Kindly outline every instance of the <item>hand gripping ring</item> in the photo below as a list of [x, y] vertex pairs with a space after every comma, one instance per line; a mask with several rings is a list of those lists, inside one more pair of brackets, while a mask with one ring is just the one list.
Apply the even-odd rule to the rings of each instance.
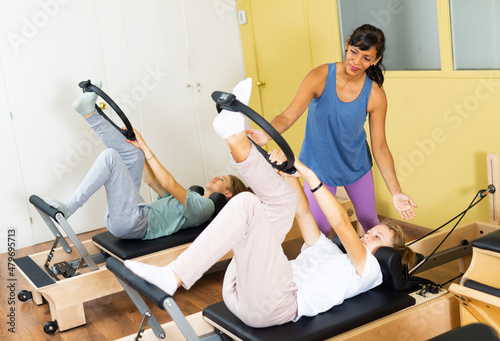
[[271, 163], [267, 152], [250, 139], [251, 142], [255, 145], [257, 149], [275, 169], [288, 174], [293, 174], [297, 171], [294, 166], [295, 158], [292, 150], [286, 141], [276, 129], [261, 116], [252, 109], [238, 100], [234, 94], [218, 91], [212, 92], [212, 98], [216, 103], [217, 109], [219, 112], [223, 109], [235, 112], [240, 112], [249, 118], [264, 130], [278, 145], [285, 154], [287, 161], [280, 165], [277, 165], [276, 162]]
[[83, 92], [94, 92], [102, 98], [106, 102], [110, 105], [126, 126], [126, 130], [124, 130], [119, 127], [110, 119], [103, 112], [96, 103], [95, 107], [96, 111], [108, 121], [128, 139], [132, 141], [136, 139], [135, 136], [132, 125], [131, 124], [126, 116], [116, 103], [104, 92], [96, 86], [92, 84], [90, 80], [79, 82], [79, 87], [83, 89]]

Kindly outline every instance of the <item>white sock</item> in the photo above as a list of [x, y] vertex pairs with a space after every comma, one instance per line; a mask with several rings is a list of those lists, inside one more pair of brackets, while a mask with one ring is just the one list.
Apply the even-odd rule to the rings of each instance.
[[233, 93], [239, 101], [246, 105], [248, 105], [251, 93], [252, 87], [252, 78], [248, 78], [244, 80], [239, 82], [233, 89]]
[[[97, 100], [98, 96], [95, 92], [85, 92], [82, 96], [73, 102], [73, 107], [80, 115], [84, 116], [91, 113], [95, 111], [95, 104]], [[96, 87], [101, 88], [102, 84], [101, 80], [96, 82], [92, 84], [96, 86]]]
[[124, 263], [125, 266], [138, 276], [142, 278], [148, 282], [155, 285], [167, 293], [172, 295], [176, 292], [177, 288], [177, 280], [173, 271], [169, 266], [160, 267], [139, 262], [135, 261], [127, 260]]
[[60, 211], [64, 214], [65, 219], [68, 219], [72, 214], [69, 210], [65, 204], [55, 199], [48, 197], [44, 199], [45, 202], [54, 208]]
[[[224, 139], [245, 130], [245, 116], [238, 112], [234, 112], [226, 110], [222, 110], [219, 114], [215, 119], [213, 123], [214, 130]], [[248, 78], [244, 80], [239, 82], [234, 88], [233, 93], [239, 101], [246, 105], [248, 104], [250, 98], [252, 86], [252, 78]]]

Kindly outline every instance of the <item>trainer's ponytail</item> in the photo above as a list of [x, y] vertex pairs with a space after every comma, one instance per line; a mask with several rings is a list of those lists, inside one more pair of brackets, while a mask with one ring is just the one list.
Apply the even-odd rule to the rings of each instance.
[[[381, 87], [382, 87], [384, 80], [383, 70], [380, 68], [383, 67], [380, 60], [379, 63], [375, 64], [376, 65], [373, 64], [365, 71], [368, 77], [374, 81]], [[385, 67], [384, 70], [385, 72]]]
[[384, 81], [384, 77], [383, 73], [386, 69], [383, 65], [383, 55], [385, 51], [385, 38], [384, 33], [380, 29], [368, 24], [364, 24], [354, 30], [349, 39], [349, 44], [358, 48], [363, 51], [366, 51], [373, 47], [377, 50], [376, 59], [380, 58], [376, 64], [369, 67], [366, 71], [367, 76], [374, 81], [381, 87], [382, 87]]

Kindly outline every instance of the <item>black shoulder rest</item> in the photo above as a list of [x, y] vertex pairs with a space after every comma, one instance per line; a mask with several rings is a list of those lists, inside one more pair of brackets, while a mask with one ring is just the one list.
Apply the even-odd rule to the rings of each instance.
[[[227, 200], [224, 194], [220, 193], [213, 193], [208, 197], [214, 202], [215, 208], [215, 210], [211, 217], [214, 218], [222, 209], [225, 205], [227, 201]], [[192, 185], [194, 186], [189, 187], [189, 190], [193, 191], [203, 196], [204, 194], [204, 188], [200, 186], [196, 185]]]

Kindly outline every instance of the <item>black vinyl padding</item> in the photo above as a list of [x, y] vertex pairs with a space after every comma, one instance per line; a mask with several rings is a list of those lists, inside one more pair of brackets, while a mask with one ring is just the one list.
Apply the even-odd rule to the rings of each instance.
[[473, 246], [482, 249], [496, 252], [500, 252], [500, 230], [497, 230], [497, 231], [490, 233], [471, 242]]
[[204, 229], [209, 224], [208, 223], [195, 227], [183, 229], [171, 235], [151, 240], [131, 239], [122, 239], [113, 235], [108, 231], [92, 236], [92, 240], [113, 255], [123, 260], [136, 258], [145, 255], [160, 251], [177, 246], [192, 242]]
[[491, 326], [484, 324], [478, 323], [474, 323], [458, 328], [457, 328], [428, 340], [431, 341], [468, 341], [472, 340], [485, 341], [496, 341], [500, 340], [497, 333]]
[[404, 279], [404, 275], [402, 263], [402, 257], [401, 253], [393, 248], [389, 247], [379, 247], [375, 252], [374, 256], [378, 261], [380, 265], [383, 276], [383, 281], [381, 285], [383, 287], [391, 290], [402, 291], [405, 289]]
[[203, 310], [203, 315], [232, 334], [244, 340], [261, 341], [275, 341], [279, 340], [296, 341], [303, 341], [324, 340], [355, 328], [415, 304], [415, 299], [407, 294], [399, 291], [390, 290], [379, 286], [367, 292], [346, 300], [340, 306], [335, 306], [329, 310], [314, 317], [302, 317], [296, 322], [290, 322], [283, 325], [264, 328], [251, 328], [246, 325], [232, 313], [231, 313], [223, 301], [210, 306]]
[[[209, 198], [214, 202], [215, 210], [211, 217], [211, 218], [215, 218], [215, 217], [222, 209], [225, 205], [227, 201], [227, 199], [224, 194], [215, 192], [210, 195]], [[193, 191], [201, 195], [202, 196], [204, 195], [205, 189], [202, 187], [198, 185], [194, 185], [190, 187], [189, 186], [189, 190]]]
[[193, 186], [189, 187], [189, 190], [193, 191], [201, 195], [202, 197], [204, 194], [204, 188], [202, 186], [196, 185], [191, 185]]
[[120, 279], [127, 284], [136, 290], [142, 295], [154, 303], [154, 304], [163, 309], [163, 303], [165, 299], [171, 296], [156, 286], [144, 280], [136, 275], [131, 271], [120, 261], [112, 257], [108, 257], [106, 263], [107, 268]]
[[36, 207], [51, 217], [55, 220], [56, 219], [55, 217], [57, 213], [61, 213], [64, 217], [64, 214], [59, 210], [49, 205], [42, 199], [36, 195], [31, 195], [29, 198], [29, 202], [33, 204]]
[[500, 288], [493, 287], [470, 279], [468, 279], [462, 284], [466, 287], [486, 293], [497, 297], [500, 297]]

